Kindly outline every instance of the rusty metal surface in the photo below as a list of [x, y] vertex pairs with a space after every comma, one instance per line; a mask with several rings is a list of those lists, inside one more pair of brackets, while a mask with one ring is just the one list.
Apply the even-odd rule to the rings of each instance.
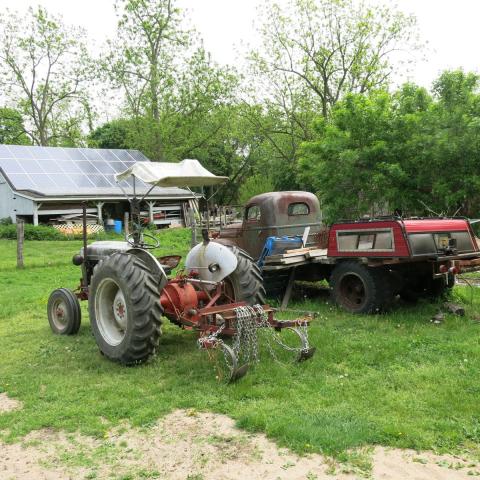
[[[245, 250], [254, 258], [258, 258], [265, 244], [266, 239], [271, 236], [296, 235], [302, 235], [307, 227], [310, 227], [310, 237], [315, 239], [315, 235], [321, 228], [321, 213], [318, 198], [310, 192], [294, 191], [286, 192], [271, 192], [252, 197], [245, 205], [245, 215], [242, 224], [235, 224], [221, 230], [220, 235], [214, 240], [227, 245], [236, 245]], [[289, 206], [295, 203], [303, 203], [307, 205], [309, 210], [308, 214], [289, 214]], [[249, 208], [257, 206], [260, 211], [260, 218], [253, 220], [248, 220], [247, 215]]]

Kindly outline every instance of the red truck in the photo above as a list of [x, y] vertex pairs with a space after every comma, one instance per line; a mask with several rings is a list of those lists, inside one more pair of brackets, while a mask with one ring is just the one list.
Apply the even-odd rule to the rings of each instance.
[[262, 259], [262, 272], [267, 293], [271, 295], [286, 294], [283, 303], [287, 302], [293, 279], [311, 281], [328, 280], [334, 301], [345, 310], [355, 313], [371, 313], [388, 309], [397, 295], [409, 300], [423, 296], [439, 296], [454, 285], [456, 273], [480, 270], [480, 253], [474, 233], [468, 220], [463, 218], [403, 218], [396, 216], [336, 222], [327, 229], [322, 223], [318, 199], [313, 194], [306, 192], [275, 192], [255, 196], [247, 203], [243, 222], [222, 229], [216, 241], [228, 245], [238, 245], [249, 253], [257, 261], [268, 237], [286, 235], [303, 235], [308, 228], [309, 234], [304, 246], [271, 254]]

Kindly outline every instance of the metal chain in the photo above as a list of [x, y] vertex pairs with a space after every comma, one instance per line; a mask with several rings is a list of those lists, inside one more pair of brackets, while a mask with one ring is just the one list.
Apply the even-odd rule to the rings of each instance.
[[[233, 340], [232, 348], [239, 365], [257, 363], [259, 362], [259, 355], [258, 346], [259, 342], [258, 329], [262, 329], [266, 334], [266, 341], [267, 347], [271, 356], [276, 362], [281, 363], [276, 354], [274, 348], [274, 342], [286, 351], [299, 353], [303, 350], [309, 348], [307, 322], [299, 322], [295, 328], [288, 327], [295, 332], [300, 338], [302, 345], [301, 347], [291, 347], [283, 342], [280, 335], [276, 332], [268, 320], [268, 315], [261, 305], [257, 304], [252, 306], [241, 306], [234, 309], [236, 317], [236, 333]], [[234, 367], [230, 357], [226, 350], [224, 341], [219, 337], [226, 325], [225, 321], [216, 331], [199, 338], [197, 341], [199, 348], [209, 348], [206, 344], [210, 343], [214, 345], [216, 349], [221, 348], [227, 367], [232, 374]]]
[[235, 308], [237, 333], [234, 339], [234, 351], [238, 359], [242, 355], [248, 364], [251, 360], [258, 362], [258, 329], [261, 328], [267, 333], [267, 346], [272, 357], [278, 361], [273, 348], [273, 341], [287, 351], [300, 353], [304, 349], [309, 349], [307, 322], [300, 322], [296, 328], [297, 334], [302, 337], [302, 347], [292, 347], [284, 343], [279, 335], [268, 321], [268, 316], [261, 305], [257, 304], [252, 306], [244, 306]]
[[218, 350], [219, 347], [222, 351], [227, 368], [231, 371], [233, 370], [233, 365], [230, 360], [227, 354], [225, 349], [223, 347], [224, 343], [222, 339], [217, 337], [219, 336], [225, 328], [226, 325], [225, 322], [214, 332], [209, 334], [209, 335], [198, 338], [197, 343], [200, 349], [205, 348], [204, 344], [213, 343]]

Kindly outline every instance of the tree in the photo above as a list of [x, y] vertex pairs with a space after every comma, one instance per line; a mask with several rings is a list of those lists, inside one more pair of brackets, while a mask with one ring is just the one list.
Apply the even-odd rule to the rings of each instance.
[[126, 149], [130, 148], [129, 141], [129, 134], [131, 127], [129, 121], [124, 119], [118, 119], [107, 123], [106, 123], [96, 128], [88, 137], [88, 143], [89, 147], [96, 148], [119, 149]]
[[85, 33], [81, 30], [63, 25], [61, 19], [50, 16], [43, 8], [39, 7], [35, 10], [29, 8], [29, 14], [25, 19], [10, 13], [0, 16], [0, 83], [7, 98], [19, 107], [25, 119], [26, 131], [34, 143], [40, 145], [53, 145], [66, 141], [71, 141], [71, 135], [77, 136], [81, 124], [87, 116], [89, 110], [84, 108], [87, 98], [85, 88], [91, 73], [90, 68], [91, 64], [84, 41]]
[[382, 204], [390, 200], [389, 184], [386, 180], [396, 173], [389, 161], [389, 127], [392, 121], [392, 108], [390, 95], [385, 90], [371, 95], [351, 94], [333, 108], [331, 120], [326, 120], [323, 116], [318, 118], [315, 124], [316, 139], [305, 143], [299, 167], [299, 176], [303, 184], [308, 188], [317, 191], [322, 201], [322, 207], [325, 217], [330, 221], [339, 217], [354, 218], [371, 211], [374, 204]]
[[305, 187], [317, 191], [323, 202], [323, 207], [329, 220], [362, 215], [389, 206], [390, 212], [397, 207], [407, 214], [428, 215], [436, 214], [450, 215], [459, 214], [477, 218], [480, 212], [480, 166], [478, 159], [480, 152], [480, 111], [479, 76], [458, 71], [443, 73], [435, 83], [432, 96], [423, 88], [408, 83], [393, 94], [383, 91], [367, 94], [350, 94], [333, 108], [330, 119], [318, 118], [315, 127], [315, 138], [303, 145], [299, 169], [299, 179]]
[[25, 132], [22, 116], [17, 110], [5, 107], [0, 109], [0, 144], [5, 144], [26, 145], [30, 144], [30, 140]]
[[239, 192], [239, 196], [238, 200], [241, 205], [245, 205], [246, 202], [252, 197], [256, 195], [273, 191], [274, 187], [272, 181], [268, 177], [268, 176], [257, 174], [250, 177], [241, 185]]
[[275, 182], [277, 188], [297, 188], [295, 172], [300, 143], [313, 139], [312, 120], [318, 113], [327, 118], [336, 103], [350, 93], [364, 93], [387, 86], [393, 67], [393, 54], [414, 44], [414, 18], [383, 6], [369, 6], [355, 0], [291, 0], [284, 8], [272, 1], [268, 1], [258, 17], [265, 19], [259, 30], [262, 40], [261, 47], [250, 53], [250, 73], [255, 79], [256, 88], [252, 95], [254, 103], [263, 102], [267, 114], [257, 118], [259, 125], [271, 147], [272, 170], [290, 172]]
[[365, 93], [385, 86], [393, 70], [392, 54], [406, 47], [411, 46], [414, 29], [415, 19], [391, 8], [391, 6], [371, 6], [352, 0], [291, 0], [284, 11], [275, 3], [268, 3], [263, 18], [268, 18], [260, 30], [263, 41], [263, 52], [254, 52], [252, 56], [259, 72], [271, 77], [277, 75], [285, 81], [289, 80], [298, 81], [308, 88], [314, 102], [320, 106], [320, 111], [325, 118], [334, 104], [349, 93]]
[[[109, 51], [104, 60], [104, 67], [110, 80], [123, 91], [127, 104], [128, 113], [136, 117], [148, 116], [157, 124], [160, 120], [160, 114], [166, 93], [167, 97], [174, 85], [173, 77], [174, 61], [179, 48], [187, 44], [186, 34], [180, 28], [180, 11], [173, 6], [172, 0], [117, 0], [116, 7], [119, 17], [116, 39], [109, 42]], [[163, 155], [159, 133], [154, 129], [155, 142], [153, 158], [159, 160]]]

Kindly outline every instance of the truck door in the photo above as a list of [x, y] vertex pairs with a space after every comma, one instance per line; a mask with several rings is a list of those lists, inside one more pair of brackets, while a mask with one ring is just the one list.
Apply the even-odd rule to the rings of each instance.
[[258, 259], [263, 249], [266, 239], [269, 235], [268, 229], [262, 227], [262, 223], [260, 206], [255, 204], [249, 206], [245, 211], [243, 236], [245, 249], [255, 260]]

